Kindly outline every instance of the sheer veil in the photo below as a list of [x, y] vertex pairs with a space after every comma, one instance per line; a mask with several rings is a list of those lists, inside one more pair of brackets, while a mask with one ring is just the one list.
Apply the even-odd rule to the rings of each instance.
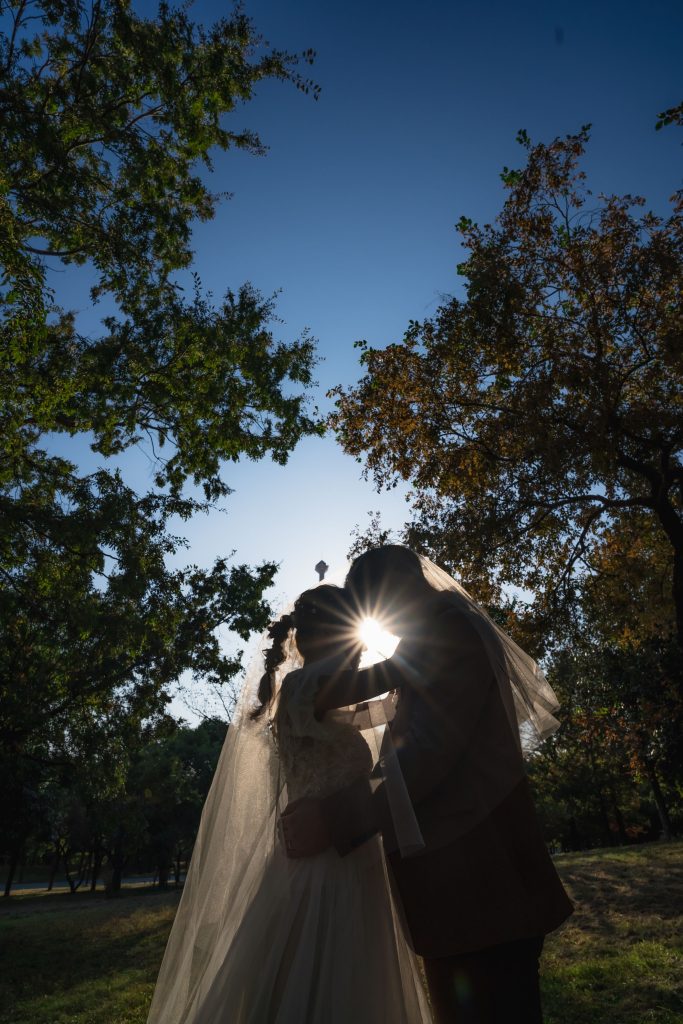
[[[320, 668], [305, 669], [292, 636], [287, 641], [284, 661], [275, 672], [273, 700], [270, 713], [253, 720], [250, 712], [259, 704], [258, 689], [264, 666], [263, 651], [271, 644], [266, 630], [250, 663], [203, 810], [189, 869], [156, 984], [147, 1024], [188, 1024], [194, 1020], [199, 994], [219, 968], [262, 881], [267, 863], [271, 872], [281, 866], [281, 892], [286, 894], [289, 882], [285, 861], [275, 854], [281, 852], [278, 819], [288, 801], [273, 726], [282, 681], [296, 670], [316, 678]], [[390, 701], [379, 699], [331, 713], [350, 720], [363, 735], [378, 767], [373, 784], [385, 783], [398, 839], [405, 854], [419, 850], [424, 845], [391, 742], [387, 726], [393, 712]], [[323, 581], [343, 584], [345, 569], [334, 572]], [[293, 600], [280, 613], [292, 612]]]
[[[147, 1024], [182, 1024], [193, 1019], [193, 1010], [200, 985], [216, 972], [263, 877], [265, 866], [273, 857], [277, 842], [277, 819], [282, 808], [283, 785], [268, 715], [253, 721], [249, 714], [258, 703], [257, 692], [263, 669], [263, 651], [270, 643], [266, 632], [249, 667], [204, 806], [189, 869], [156, 984]], [[286, 659], [277, 671], [277, 682], [302, 663], [291, 639]]]
[[528, 754], [533, 752], [540, 743], [556, 731], [560, 724], [555, 715], [560, 703], [538, 664], [511, 639], [457, 581], [427, 557], [419, 556], [424, 578], [434, 590], [448, 592], [454, 605], [465, 615], [482, 640], [495, 675], [502, 701], [507, 713], [513, 733], [523, 751]]

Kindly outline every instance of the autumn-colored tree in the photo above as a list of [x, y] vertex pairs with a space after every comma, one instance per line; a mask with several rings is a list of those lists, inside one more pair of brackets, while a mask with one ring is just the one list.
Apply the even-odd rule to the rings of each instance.
[[459, 228], [467, 255], [460, 268], [466, 295], [448, 300], [428, 321], [411, 323], [402, 341], [379, 350], [360, 343], [365, 374], [356, 386], [335, 389], [337, 404], [332, 423], [345, 450], [361, 459], [380, 488], [402, 479], [412, 484], [414, 515], [406, 534], [408, 542], [455, 569], [483, 598], [492, 597], [500, 584], [515, 584], [534, 592], [537, 620], [573, 603], [577, 587], [609, 565], [613, 575], [618, 563], [606, 552], [622, 531], [632, 539], [636, 526], [657, 537], [658, 574], [665, 563], [669, 574], [666, 599], [683, 642], [683, 192], [675, 193], [668, 218], [649, 212], [642, 197], [591, 194], [580, 164], [589, 136], [587, 126], [576, 135], [537, 145], [520, 133], [527, 160], [522, 170], [503, 170], [506, 201], [494, 224], [479, 226], [462, 217]]

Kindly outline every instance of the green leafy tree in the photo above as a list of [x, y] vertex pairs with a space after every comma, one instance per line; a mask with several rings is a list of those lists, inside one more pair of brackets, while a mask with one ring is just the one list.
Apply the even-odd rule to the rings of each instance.
[[362, 345], [363, 378], [354, 387], [336, 389], [337, 407], [332, 422], [346, 451], [360, 458], [380, 488], [401, 479], [412, 483], [415, 514], [406, 538], [456, 569], [484, 597], [493, 595], [500, 584], [521, 585], [536, 594], [535, 613], [551, 622], [558, 606], [571, 606], [578, 585], [598, 572], [607, 533], [632, 532], [636, 523], [654, 533], [669, 556], [668, 606], [683, 641], [683, 193], [674, 194], [669, 218], [646, 211], [641, 197], [592, 196], [579, 165], [589, 136], [587, 130], [544, 146], [519, 135], [528, 159], [523, 169], [503, 171], [506, 199], [496, 222], [480, 227], [464, 217], [458, 225], [467, 257], [458, 268], [465, 281], [465, 297], [449, 299], [431, 319], [410, 325], [402, 341], [381, 350]]
[[194, 729], [183, 725], [168, 736], [162, 736], [142, 748], [131, 769], [129, 781], [129, 799], [137, 800], [146, 826], [147, 840], [161, 887], [167, 887], [171, 866], [175, 869], [176, 884], [180, 878], [181, 862], [189, 860], [199, 824], [201, 813], [212, 779], [226, 732], [226, 723], [215, 719], [207, 719]]
[[[191, 223], [211, 218], [219, 198], [206, 185], [214, 149], [240, 148], [258, 156], [265, 146], [237, 121], [259, 82], [270, 78], [318, 94], [297, 69], [314, 58], [310, 51], [297, 56], [267, 49], [241, 10], [207, 28], [191, 22], [186, 8], [161, 3], [154, 18], [141, 17], [126, 0], [12, 0], [1, 6], [0, 67], [0, 426], [0, 758], [15, 795], [36, 791], [36, 773], [84, 758], [100, 741], [148, 716], [162, 716], [173, 682], [184, 672], [222, 684], [239, 670], [239, 658], [222, 654], [215, 631], [225, 624], [243, 638], [266, 623], [268, 610], [261, 596], [276, 572], [272, 563], [252, 569], [219, 557], [211, 568], [168, 569], [168, 559], [184, 546], [169, 526], [207, 510], [231, 489], [221, 473], [222, 462], [269, 457], [283, 464], [298, 440], [321, 429], [307, 405], [315, 357], [310, 338], [280, 343], [272, 336], [273, 305], [246, 284], [214, 303], [196, 278], [187, 294], [178, 275], [191, 271]], [[54, 268], [85, 275], [93, 303], [103, 303], [102, 331], [85, 333], [53, 287]], [[153, 490], [141, 495], [130, 488], [112, 460], [143, 444], [155, 464]], [[69, 438], [84, 437], [102, 460], [98, 471], [84, 476], [74, 459], [55, 455], [54, 436], [68, 454]], [[4, 822], [0, 845], [16, 848], [27, 829]]]
[[561, 702], [561, 730], [530, 760], [529, 771], [549, 840], [558, 839], [564, 848], [634, 841], [640, 838], [671, 837], [681, 825], [681, 784], [680, 701], [676, 684], [680, 675], [680, 651], [674, 640], [639, 643], [610, 641], [582, 630], [567, 638], [565, 646], [555, 651], [549, 663], [549, 676]]

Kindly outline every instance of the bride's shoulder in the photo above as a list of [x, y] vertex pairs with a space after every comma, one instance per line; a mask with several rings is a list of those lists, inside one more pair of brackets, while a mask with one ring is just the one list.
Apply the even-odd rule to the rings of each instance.
[[315, 716], [315, 698], [318, 686], [318, 676], [309, 668], [304, 667], [292, 671], [283, 679], [278, 696], [276, 715], [277, 729], [282, 740], [283, 735], [316, 737], [322, 738], [327, 736], [328, 728], [324, 723], [318, 722]]
[[305, 680], [305, 673], [302, 667], [291, 671], [284, 676], [281, 683], [279, 693], [279, 700], [280, 704], [287, 700], [300, 689]]
[[304, 666], [291, 671], [284, 677], [280, 686], [278, 702], [280, 709], [288, 709], [293, 706], [299, 706], [303, 705], [313, 707], [319, 683], [318, 674], [309, 667]]

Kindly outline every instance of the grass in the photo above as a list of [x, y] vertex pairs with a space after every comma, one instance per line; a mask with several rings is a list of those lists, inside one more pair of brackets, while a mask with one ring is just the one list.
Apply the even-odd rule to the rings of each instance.
[[[578, 909], [564, 928], [548, 938], [543, 963], [544, 1004], [547, 1024], [683, 1024], [683, 842], [561, 856], [556, 863]], [[0, 1024], [144, 1024], [157, 972], [178, 899], [177, 892], [162, 893], [142, 888], [129, 890], [112, 902], [88, 893], [13, 896], [0, 907]]]
[[580, 855], [567, 855], [556, 858], [557, 867], [577, 907], [574, 915], [559, 931], [547, 938], [543, 963], [543, 988], [546, 1024], [683, 1024], [683, 842], [596, 851]]
[[84, 893], [20, 897], [7, 899], [0, 915], [0, 1020], [1, 1024], [141, 1024], [145, 1022], [157, 972], [176, 909], [178, 893], [131, 889], [115, 901]]

